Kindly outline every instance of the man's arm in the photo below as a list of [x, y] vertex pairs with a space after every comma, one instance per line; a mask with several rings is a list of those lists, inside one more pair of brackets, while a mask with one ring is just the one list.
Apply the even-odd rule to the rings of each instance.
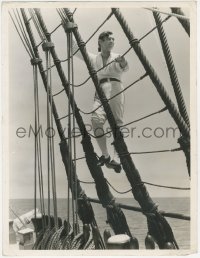
[[128, 71], [129, 68], [128, 63], [124, 57], [125, 56], [119, 56], [115, 59], [116, 63], [116, 68], [120, 70], [120, 71], [124, 71], [124, 72]]

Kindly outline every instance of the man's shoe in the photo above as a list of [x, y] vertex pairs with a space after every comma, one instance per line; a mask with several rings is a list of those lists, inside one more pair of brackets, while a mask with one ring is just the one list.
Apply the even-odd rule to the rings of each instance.
[[121, 163], [119, 163], [114, 160], [113, 160], [106, 164], [107, 167], [115, 170], [116, 173], [120, 173], [122, 168], [120, 164]]
[[102, 155], [99, 159], [97, 163], [97, 166], [102, 166], [106, 164], [106, 165], [109, 164], [111, 159], [110, 156], [107, 158], [106, 159], [104, 155]]

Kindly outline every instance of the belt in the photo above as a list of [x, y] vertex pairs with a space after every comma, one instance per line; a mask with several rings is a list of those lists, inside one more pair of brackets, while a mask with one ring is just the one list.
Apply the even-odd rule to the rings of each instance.
[[104, 78], [99, 81], [100, 83], [101, 84], [107, 82], [113, 81], [122, 82], [118, 79], [114, 78]]

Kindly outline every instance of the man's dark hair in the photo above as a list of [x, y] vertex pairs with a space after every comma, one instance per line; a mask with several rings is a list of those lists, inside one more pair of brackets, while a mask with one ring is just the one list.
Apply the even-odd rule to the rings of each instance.
[[[99, 35], [98, 41], [99, 40], [103, 40], [113, 34], [111, 31], [105, 31], [103, 32]], [[98, 43], [98, 52], [102, 51], [101, 50], [101, 48], [99, 42]]]

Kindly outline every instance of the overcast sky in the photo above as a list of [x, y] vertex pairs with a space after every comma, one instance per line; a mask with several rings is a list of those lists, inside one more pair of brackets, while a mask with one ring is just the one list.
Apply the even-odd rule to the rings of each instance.
[[[16, 132], [19, 127], [23, 127], [28, 132], [30, 125], [34, 126], [33, 75], [29, 57], [22, 44], [11, 21], [9, 21], [9, 141], [9, 166], [9, 186], [10, 198], [33, 198], [34, 184], [34, 137], [27, 134], [22, 138], [17, 137]], [[189, 187], [189, 181], [184, 152], [169, 152], [157, 154], [132, 155], [133, 161], [140, 174], [143, 181], [164, 185], [184, 187]], [[129, 126], [128, 130], [133, 132], [125, 139], [129, 152], [137, 152], [179, 148], [177, 140], [179, 136], [178, 129], [174, 138], [171, 133], [167, 138], [166, 131], [169, 127], [175, 128], [177, 127], [168, 111], [159, 114]], [[190, 65], [189, 38], [185, 31], [176, 18], [172, 16], [164, 25], [165, 30], [186, 105], [189, 114], [190, 84]], [[125, 107], [124, 124], [159, 110], [165, 106], [150, 79], [147, 77], [136, 85], [127, 90], [125, 94]], [[170, 97], [177, 106], [162, 50], [157, 32], [156, 30], [140, 42], [145, 54], [157, 73]], [[77, 8], [74, 18], [83, 39], [85, 42], [89, 37], [108, 15], [110, 8]], [[121, 10], [133, 33], [139, 39], [150, 30], [155, 24], [152, 13], [148, 10], [137, 8], [122, 8]], [[87, 50], [93, 53], [97, 53], [97, 41], [99, 33], [105, 30], [111, 30], [115, 38], [114, 52], [122, 54], [129, 48], [129, 43], [116, 19], [114, 16], [106, 23], [87, 45]], [[67, 194], [67, 180], [59, 149], [59, 138], [56, 132], [55, 142], [57, 196], [65, 198]], [[94, 97], [94, 86], [90, 80], [83, 86], [75, 89], [75, 99], [80, 110], [91, 111]], [[123, 83], [125, 87], [144, 74], [144, 69], [134, 51], [132, 49], [126, 56], [130, 69], [123, 77]], [[113, 186], [120, 191], [130, 190], [130, 185], [123, 170], [119, 175], [113, 171], [103, 167], [104, 175]], [[58, 56], [61, 60], [67, 58], [67, 49], [66, 36], [61, 26], [52, 36]], [[152, 197], [170, 196], [174, 197], [189, 196], [189, 192], [146, 186]], [[60, 23], [60, 18], [55, 9], [45, 9], [41, 11], [49, 33]], [[83, 82], [89, 75], [85, 64], [77, 58], [74, 59], [75, 85]], [[40, 118], [44, 133], [46, 129], [46, 93], [42, 83], [39, 78]], [[79, 180], [88, 181], [93, 181], [84, 159], [77, 162], [77, 172]], [[67, 114], [67, 98], [64, 92], [54, 98], [60, 117]], [[44, 185], [47, 186], [46, 169], [46, 135], [42, 139], [42, 153], [44, 180]], [[55, 68], [53, 68], [53, 93], [57, 92], [63, 88]], [[81, 185], [89, 197], [96, 197], [95, 185]], [[78, 137], [76, 144], [77, 148], [77, 157], [84, 156], [82, 146]], [[131, 193], [120, 195], [110, 190], [115, 197], [132, 197]], [[100, 151], [94, 139], [91, 139], [96, 152], [100, 155]], [[145, 131], [149, 138], [142, 137], [142, 130], [147, 127], [152, 129]], [[90, 116], [82, 115], [86, 124], [90, 124]], [[112, 154], [111, 137], [108, 141], [109, 150]], [[40, 39], [34, 29], [35, 40], [39, 43]], [[62, 120], [63, 127], [67, 127], [67, 120]], [[170, 12], [170, 8], [161, 8], [161, 10]], [[189, 16], [189, 9], [184, 9], [185, 13]], [[66, 63], [63, 63], [63, 68], [67, 72]], [[44, 54], [40, 49], [41, 57], [44, 58]], [[167, 15], [161, 15], [163, 19]]]

